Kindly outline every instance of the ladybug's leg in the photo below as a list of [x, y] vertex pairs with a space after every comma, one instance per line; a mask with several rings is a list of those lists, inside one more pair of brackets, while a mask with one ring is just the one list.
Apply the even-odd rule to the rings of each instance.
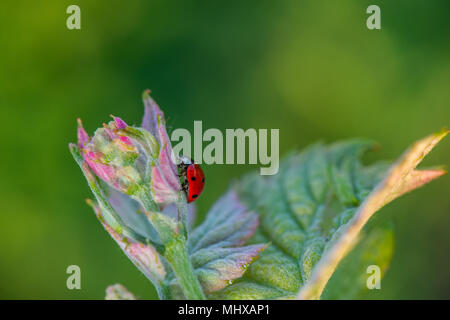
[[186, 192], [185, 193], [187, 197], [188, 192], [188, 188], [187, 171], [187, 165], [183, 164], [180, 164], [179, 166], [179, 170], [180, 174], [179, 175], [182, 180], [181, 187], [184, 192]]
[[188, 190], [188, 184], [187, 179], [184, 179], [184, 180], [181, 185], [182, 190], [187, 194]]

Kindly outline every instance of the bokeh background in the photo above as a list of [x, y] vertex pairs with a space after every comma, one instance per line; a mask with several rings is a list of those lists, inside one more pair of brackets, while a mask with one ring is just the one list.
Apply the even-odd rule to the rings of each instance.
[[[76, 118], [81, 117], [90, 134], [113, 114], [138, 125], [142, 115], [141, 92], [148, 87], [165, 112], [171, 128], [193, 128], [193, 120], [202, 120], [204, 128], [280, 128], [280, 154], [319, 140], [330, 142], [351, 137], [368, 137], [380, 142], [382, 149], [365, 160], [394, 159], [415, 140], [449, 125], [450, 115], [450, 2], [445, 0], [423, 1], [268, 1], [183, 1], [161, 0], [99, 1], [73, 0], [23, 1], [2, 1], [0, 12], [0, 133], [1, 144], [0, 171], [0, 298], [7, 299], [102, 299], [108, 284], [120, 282], [142, 298], [156, 298], [152, 286], [124, 255], [97, 221], [84, 199], [91, 196], [82, 174], [70, 155], [66, 144], [76, 139]], [[446, 176], [396, 201], [380, 211], [376, 219], [394, 219], [396, 231], [396, 249], [391, 266], [382, 282], [382, 289], [371, 297], [393, 299], [413, 299], [450, 298], [450, 178]], [[208, 179], [204, 195], [197, 201], [200, 217], [226, 189], [231, 180], [256, 167], [233, 165], [203, 166]], [[80, 265], [82, 273], [82, 290], [66, 289], [66, 267], [72, 264]], [[366, 29], [366, 9], [371, 3], [381, 6], [382, 30]], [[450, 143], [445, 140], [427, 159], [425, 164], [450, 164]], [[66, 7], [77, 3], [81, 8], [82, 30], [66, 29]]]

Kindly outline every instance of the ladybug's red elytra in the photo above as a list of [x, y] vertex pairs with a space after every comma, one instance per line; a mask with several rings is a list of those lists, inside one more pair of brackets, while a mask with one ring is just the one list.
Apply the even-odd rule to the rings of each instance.
[[191, 161], [188, 157], [184, 156], [180, 156], [181, 162], [178, 166], [180, 170], [180, 176], [184, 177], [184, 181], [182, 187], [185, 192], [187, 197], [188, 203], [195, 201], [201, 194], [203, 190], [205, 183], [205, 176], [203, 171], [199, 165]]

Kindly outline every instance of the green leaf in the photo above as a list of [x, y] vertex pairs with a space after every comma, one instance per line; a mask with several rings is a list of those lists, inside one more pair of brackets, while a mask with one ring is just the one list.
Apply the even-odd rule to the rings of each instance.
[[323, 299], [344, 299], [346, 300], [363, 298], [370, 291], [367, 287], [367, 280], [369, 276], [367, 272], [367, 268], [372, 265], [379, 266], [382, 278], [389, 267], [393, 254], [394, 244], [394, 234], [392, 224], [386, 224], [372, 228], [346, 257], [342, 261], [330, 279], [321, 297]]
[[[138, 242], [125, 236], [121, 233], [116, 231], [105, 222], [103, 215], [105, 211], [94, 201], [88, 199], [87, 202], [93, 209], [98, 219], [102, 224], [105, 229], [116, 242], [126, 255], [133, 263], [154, 285], [158, 293], [159, 299], [167, 299], [167, 289], [164, 284], [164, 280], [166, 276], [166, 269], [160, 255], [154, 247], [149, 243]], [[119, 284], [107, 288], [107, 299], [115, 297], [119, 298], [127, 293], [126, 289]]]
[[[224, 288], [243, 275], [252, 261], [256, 259], [259, 253], [266, 248], [266, 244], [258, 244], [243, 246], [246, 241], [253, 235], [258, 225], [258, 218], [257, 214], [248, 210], [246, 206], [239, 202], [235, 192], [229, 192], [219, 199], [209, 212], [204, 222], [193, 231], [188, 239], [188, 249], [191, 261], [203, 290], [207, 295]], [[171, 273], [168, 277], [173, 298], [183, 298], [177, 281]]]
[[[241, 200], [252, 210], [259, 213], [260, 224], [250, 243], [271, 243], [270, 247], [263, 251], [257, 261], [251, 264], [247, 272], [230, 286], [216, 292], [210, 297], [220, 299], [266, 299], [285, 298], [316, 299], [320, 298], [325, 287], [341, 261], [361, 237], [360, 232], [372, 215], [383, 206], [398, 197], [444, 174], [444, 170], [439, 169], [420, 171], [415, 169], [424, 157], [448, 132], [444, 131], [418, 141], [390, 168], [384, 163], [367, 166], [362, 165], [360, 158], [363, 153], [375, 147], [373, 142], [362, 140], [355, 140], [327, 145], [317, 144], [300, 153], [291, 153], [282, 163], [278, 174], [270, 177], [253, 174], [248, 175], [234, 186]], [[363, 245], [368, 255], [377, 250], [377, 244], [369, 245]], [[359, 281], [357, 272], [346, 277], [353, 277], [355, 284]], [[357, 257], [361, 260], [365, 255], [360, 253]]]
[[[69, 148], [75, 160], [81, 169], [97, 201], [102, 212], [102, 219], [115, 231], [123, 235], [124, 236], [139, 242], [145, 242], [149, 241], [160, 251], [164, 250], [159, 244], [155, 243], [150, 239], [137, 232], [131, 227], [124, 223], [124, 219], [129, 220], [127, 214], [122, 212], [122, 216], [118, 213], [110, 202], [109, 203], [108, 195], [100, 180], [91, 170], [80, 154], [78, 147], [74, 144], [69, 144]], [[150, 229], [146, 231], [150, 234], [152, 232]], [[145, 227], [144, 222], [140, 226]], [[126, 207], [125, 203], [122, 204]]]

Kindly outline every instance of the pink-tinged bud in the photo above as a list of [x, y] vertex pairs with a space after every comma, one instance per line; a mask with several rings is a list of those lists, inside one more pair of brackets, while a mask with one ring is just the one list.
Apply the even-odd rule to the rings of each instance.
[[122, 285], [120, 284], [115, 284], [107, 287], [106, 292], [105, 300], [136, 300], [136, 297]]
[[99, 159], [103, 156], [99, 154], [101, 153], [96, 153], [92, 151], [86, 151], [83, 155], [86, 162], [96, 175], [103, 180], [107, 182], [109, 181], [113, 181], [114, 177], [114, 171], [113, 167], [103, 164], [102, 164]]
[[93, 137], [89, 137], [83, 127], [81, 121], [79, 121], [78, 134], [78, 146], [85, 161], [96, 175], [112, 187], [126, 194], [133, 194], [138, 191], [139, 187], [143, 180], [138, 163], [140, 155], [138, 147], [132, 140], [125, 136], [119, 136], [117, 122], [122, 127], [127, 125], [122, 121], [115, 120], [106, 125], [102, 128], [97, 129]]
[[181, 187], [177, 168], [171, 157], [172, 153], [172, 146], [165, 127], [164, 115], [157, 105], [145, 91], [144, 96], [145, 113], [142, 128], [129, 126], [125, 121], [118, 117], [111, 115], [113, 120], [96, 130], [93, 137], [89, 137], [82, 125], [81, 120], [78, 120], [78, 147], [84, 160], [95, 174], [102, 180], [112, 187], [126, 194], [138, 197], [145, 194], [162, 209], [168, 204], [179, 200]]
[[118, 129], [124, 129], [129, 126], [120, 118], [119, 117], [115, 117], [111, 115], [112, 119], [113, 118]]
[[150, 96], [150, 90], [146, 90], [143, 95], [143, 100], [145, 108], [144, 115], [142, 123], [142, 127], [151, 133], [156, 139], [160, 147], [160, 152], [158, 158], [158, 163], [152, 168], [152, 187], [155, 201], [161, 204], [165, 204], [176, 201], [181, 188], [180, 182], [176, 165], [172, 160], [172, 148], [170, 140], [166, 130], [164, 115], [160, 108]]
[[85, 145], [90, 139], [87, 133], [84, 128], [83, 129], [82, 123], [80, 118], [77, 119], [78, 125], [77, 131], [78, 141], [78, 145], [81, 149], [81, 146]]

